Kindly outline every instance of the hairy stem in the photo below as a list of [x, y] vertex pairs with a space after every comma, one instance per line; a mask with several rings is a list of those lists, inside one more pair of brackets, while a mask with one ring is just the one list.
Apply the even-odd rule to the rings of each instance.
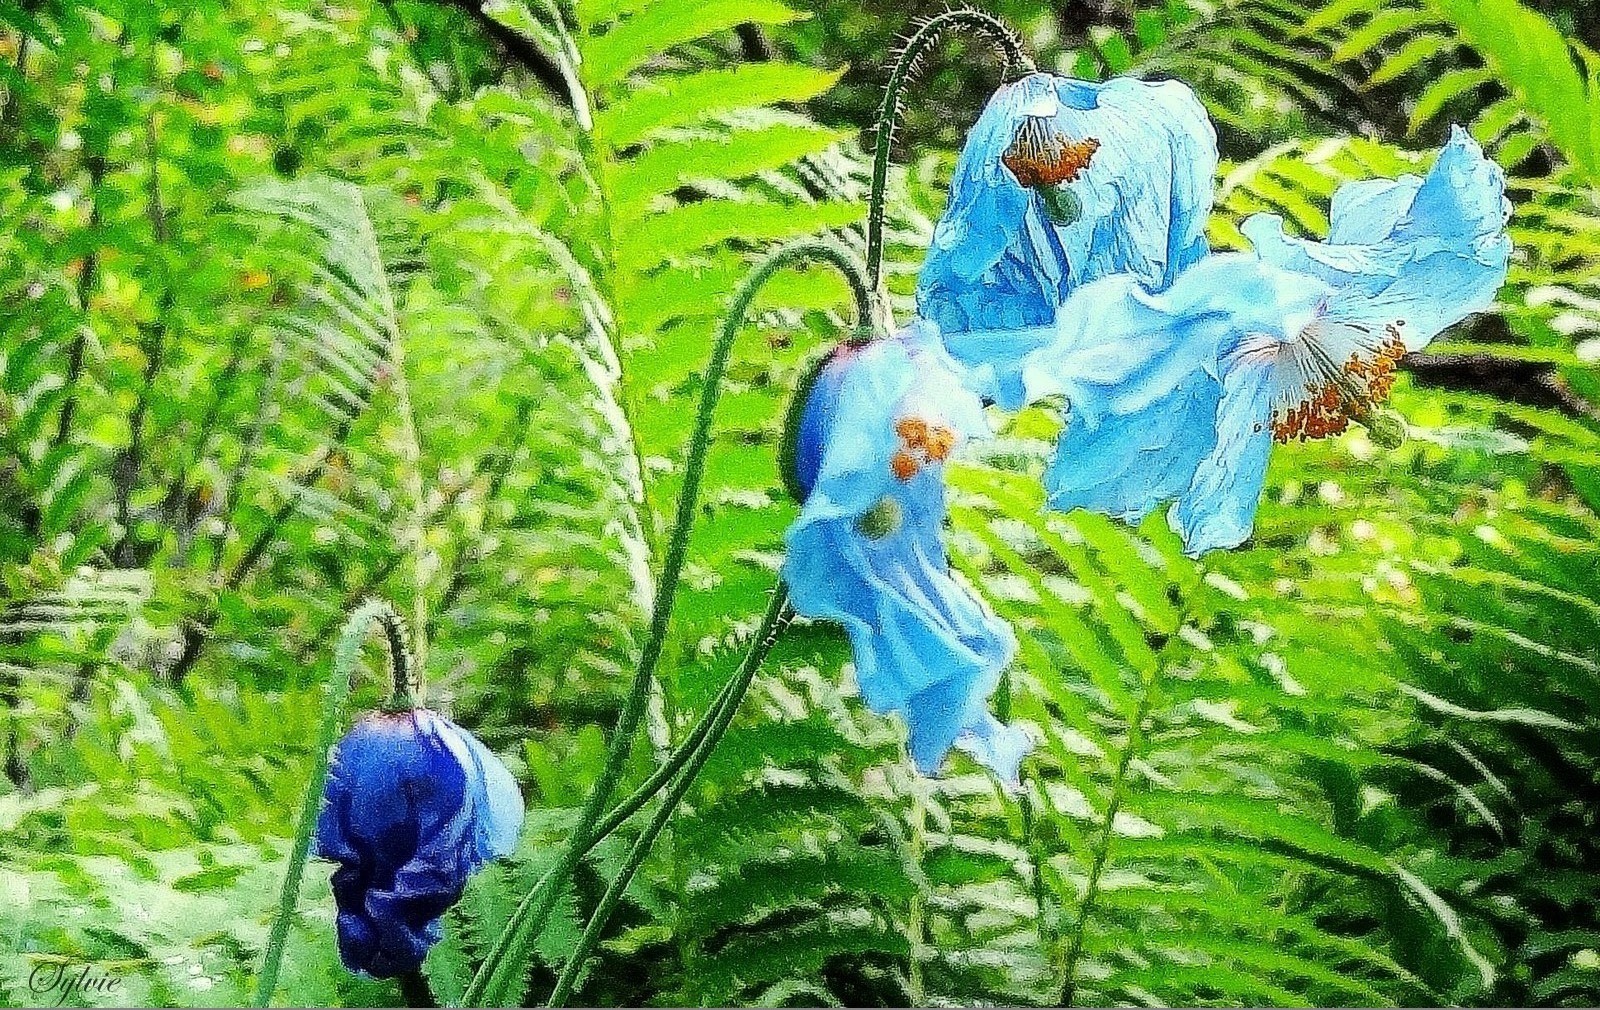
[[985, 12], [965, 7], [957, 7], [932, 16], [918, 25], [894, 61], [875, 123], [875, 142], [872, 180], [869, 201], [866, 260], [869, 288], [876, 294], [882, 277], [883, 235], [888, 167], [893, 138], [903, 106], [902, 93], [919, 61], [924, 59], [947, 31], [960, 29], [973, 32], [992, 44], [1002, 59], [1004, 80], [1010, 80], [1016, 73], [1031, 71], [1034, 67], [1014, 30], [1003, 20]]
[[346, 621], [336, 645], [332, 675], [325, 692], [322, 720], [315, 743], [312, 774], [309, 779], [274, 921], [269, 936], [253, 1005], [259, 1008], [269, 1006], [276, 985], [283, 954], [323, 796], [332, 750], [341, 725], [352, 687], [354, 672], [366, 636], [374, 623], [381, 629], [389, 650], [392, 680], [397, 686], [410, 683], [412, 660], [406, 641], [407, 634], [402, 620], [389, 602], [371, 598], [355, 610]]
[[687, 755], [684, 765], [645, 829], [636, 840], [618, 874], [611, 882], [590, 919], [547, 1004], [550, 1008], [564, 1006], [581, 978], [582, 971], [610, 917], [637, 871], [729, 725], [756, 672], [793, 616], [789, 608], [787, 591], [780, 583], [773, 593], [766, 613], [749, 649], [729, 685], [732, 702], [714, 709], [715, 718], [706, 723], [707, 729], [690, 750], [688, 741], [678, 751]]
[[756, 295], [771, 277], [788, 266], [814, 260], [830, 263], [844, 275], [852, 290], [861, 326], [870, 321], [870, 299], [858, 266], [847, 252], [833, 242], [814, 240], [788, 244], [771, 254], [749, 274], [735, 293], [704, 376], [702, 393], [689, 445], [676, 515], [653, 603], [649, 635], [609, 744], [605, 764], [583, 807], [571, 839], [549, 871], [519, 903], [462, 997], [465, 1005], [482, 1003], [510, 949], [523, 946], [539, 933], [564, 884], [596, 837], [594, 832], [617, 785], [647, 703], [656, 666], [663, 651], [688, 542], [698, 508], [700, 485], [710, 444], [712, 422], [733, 345]]

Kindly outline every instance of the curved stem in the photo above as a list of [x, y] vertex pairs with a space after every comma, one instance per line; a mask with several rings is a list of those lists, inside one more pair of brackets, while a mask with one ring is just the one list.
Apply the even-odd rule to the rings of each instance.
[[730, 683], [732, 703], [724, 706], [707, 725], [707, 731], [689, 752], [687, 745], [679, 750], [687, 752], [687, 761], [649, 823], [633, 845], [622, 867], [607, 889], [590, 919], [547, 1004], [550, 1008], [563, 1006], [574, 990], [584, 967], [612, 913], [663, 829], [725, 732], [756, 671], [794, 615], [788, 604], [787, 589], [780, 583], [773, 593], [768, 609], [747, 653]]
[[883, 235], [888, 165], [893, 138], [902, 108], [902, 93], [914, 70], [947, 31], [954, 29], [970, 30], [992, 44], [1002, 59], [1004, 80], [1010, 81], [1018, 72], [1030, 72], [1034, 67], [1014, 30], [1004, 20], [985, 12], [965, 7], [957, 7], [932, 16], [919, 24], [895, 59], [875, 123], [875, 143], [872, 182], [869, 197], [866, 256], [869, 288], [876, 293], [882, 277]]
[[573, 834], [556, 861], [517, 906], [461, 999], [464, 1005], [481, 1005], [510, 949], [520, 948], [541, 930], [562, 888], [584, 853], [599, 836], [594, 833], [619, 780], [648, 699], [650, 685], [664, 645], [695, 514], [711, 435], [711, 424], [733, 345], [757, 293], [774, 274], [791, 265], [816, 259], [832, 264], [844, 275], [852, 291], [859, 320], [864, 326], [870, 318], [870, 299], [858, 265], [847, 251], [831, 241], [811, 240], [787, 244], [770, 255], [750, 273], [735, 292], [708, 364], [695, 424], [691, 436], [673, 528], [654, 601], [649, 636], [612, 736], [601, 774], [588, 796]]
[[391, 672], [396, 685], [409, 683], [411, 658], [404, 621], [387, 601], [373, 598], [362, 603], [347, 619], [336, 645], [333, 672], [326, 689], [322, 720], [316, 742], [312, 775], [309, 779], [275, 918], [270, 931], [254, 1003], [257, 1008], [270, 1006], [320, 807], [332, 751], [351, 691], [354, 671], [365, 638], [374, 622], [381, 628], [390, 652]]

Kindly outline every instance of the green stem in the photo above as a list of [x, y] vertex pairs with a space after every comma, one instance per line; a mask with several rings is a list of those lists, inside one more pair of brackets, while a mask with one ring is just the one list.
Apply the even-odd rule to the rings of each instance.
[[563, 1006], [574, 990], [584, 967], [609, 919], [635, 874], [728, 727], [757, 670], [792, 617], [786, 588], [780, 583], [773, 593], [768, 609], [749, 649], [730, 683], [732, 703], [724, 706], [707, 725], [707, 731], [690, 751], [687, 745], [679, 750], [688, 754], [687, 761], [646, 828], [635, 841], [621, 869], [608, 887], [590, 919], [547, 1004], [550, 1008]]
[[314, 752], [314, 762], [304, 799], [277, 910], [268, 939], [254, 1005], [260, 1009], [270, 1005], [322, 801], [332, 751], [350, 695], [354, 672], [366, 635], [375, 622], [382, 630], [390, 653], [391, 671], [397, 693], [409, 684], [412, 662], [404, 623], [392, 606], [382, 599], [369, 599], [349, 615], [336, 645], [332, 677], [326, 688], [322, 719]]
[[1123, 802], [1129, 769], [1133, 758], [1144, 742], [1144, 723], [1152, 707], [1164, 674], [1170, 666], [1182, 640], [1181, 633], [1198, 599], [1204, 580], [1204, 570], [1196, 567], [1194, 580], [1184, 595], [1184, 601], [1170, 635], [1160, 648], [1143, 677], [1142, 692], [1129, 723], [1128, 740], [1120, 755], [1111, 785], [1107, 808], [1093, 854], [1084, 896], [1071, 930], [1070, 945], [1065, 959], [1063, 985], [1057, 1006], [1072, 1007], [1077, 994], [1077, 966], [1082, 954], [1088, 918], [1097, 899], [1101, 878], [1107, 861], [1114, 832], [1114, 822]]
[[967, 29], [983, 37], [993, 45], [1004, 62], [1003, 75], [1008, 82], [1019, 72], [1032, 72], [1033, 65], [1014, 30], [1002, 19], [982, 11], [966, 7], [957, 7], [932, 16], [919, 24], [895, 59], [875, 123], [875, 142], [872, 182], [869, 198], [866, 256], [869, 288], [876, 293], [882, 277], [883, 239], [888, 164], [894, 134], [902, 108], [902, 93], [915, 68], [949, 29]]
[[699, 499], [700, 485], [710, 444], [712, 420], [733, 345], [757, 293], [773, 275], [790, 265], [817, 259], [834, 265], [850, 284], [861, 326], [870, 320], [870, 299], [858, 265], [847, 251], [831, 241], [809, 240], [788, 244], [769, 255], [750, 273], [735, 293], [707, 368], [695, 424], [691, 435], [676, 515], [654, 602], [649, 635], [609, 745], [606, 762], [581, 811], [576, 829], [553, 865], [516, 908], [462, 997], [464, 1006], [481, 1004], [511, 948], [521, 949], [542, 927], [560, 892], [582, 856], [600, 836], [595, 833], [618, 782], [648, 700], [650, 685], [662, 652]]
[[[1044, 858], [1038, 842], [1035, 814], [1031, 796], [1025, 787], [1017, 797], [1021, 820], [1023, 849], [1028, 853], [1030, 868], [1030, 890], [1036, 904], [1036, 927], [1042, 950], [1046, 953], [1047, 961], [1053, 961], [1054, 955], [1052, 949], [1055, 943], [1055, 934], [1043, 872]], [[996, 718], [1003, 723], [1011, 722], [1014, 686], [1010, 669], [1004, 673], [994, 697]]]
[[[909, 836], [907, 841], [909, 859], [918, 869], [918, 882], [909, 902], [906, 933], [909, 944], [907, 970], [907, 992], [911, 1006], [922, 1006], [927, 1004], [923, 965], [928, 927], [927, 916], [927, 902], [930, 886], [922, 869], [926, 855], [926, 844], [929, 782], [918, 777], [911, 782], [912, 800], [908, 818]], [[909, 767], [914, 766], [908, 751], [902, 751], [902, 762]]]

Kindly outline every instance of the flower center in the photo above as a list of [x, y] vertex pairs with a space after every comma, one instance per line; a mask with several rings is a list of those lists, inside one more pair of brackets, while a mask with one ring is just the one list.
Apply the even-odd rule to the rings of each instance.
[[1351, 419], [1368, 419], [1391, 392], [1398, 363], [1407, 350], [1399, 330], [1404, 320], [1385, 325], [1380, 334], [1361, 324], [1316, 322], [1306, 327], [1279, 358], [1279, 367], [1289, 371], [1279, 386], [1281, 393], [1274, 398], [1271, 426], [1276, 442], [1315, 439], [1344, 433]]
[[1088, 165], [1100, 145], [1100, 141], [1092, 137], [1079, 140], [1064, 136], [1057, 131], [1052, 120], [1028, 115], [1018, 127], [1012, 142], [1002, 156], [1002, 162], [1023, 187], [1044, 190], [1063, 182], [1073, 182]]
[[923, 465], [941, 463], [947, 459], [956, 444], [955, 432], [949, 428], [916, 416], [908, 416], [895, 421], [895, 431], [901, 445], [890, 459], [890, 470], [901, 482], [908, 481], [918, 473]]

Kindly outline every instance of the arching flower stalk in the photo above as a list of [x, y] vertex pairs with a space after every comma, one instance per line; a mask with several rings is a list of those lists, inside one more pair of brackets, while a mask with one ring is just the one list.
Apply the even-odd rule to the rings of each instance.
[[[267, 1007], [272, 997], [306, 862], [314, 843], [316, 854], [340, 863], [333, 876], [340, 955], [347, 968], [382, 978], [414, 979], [428, 950], [440, 939], [440, 916], [461, 897], [468, 878], [487, 862], [514, 850], [523, 820], [523, 802], [515, 781], [502, 763], [472, 735], [436, 713], [417, 707], [422, 687], [404, 622], [385, 600], [367, 600], [350, 615], [339, 637], [316, 748], [316, 755], [258, 985], [256, 1006]], [[332, 741], [343, 720], [362, 643], [374, 625], [382, 631], [389, 651], [393, 688], [387, 707], [363, 718], [334, 746]]]
[[806, 262], [823, 262], [838, 269], [852, 290], [860, 328], [868, 327], [872, 308], [861, 269], [852, 256], [833, 242], [814, 240], [791, 243], [772, 253], [747, 276], [736, 292], [713, 348], [688, 449], [675, 520], [656, 594], [650, 633], [612, 739], [601, 775], [591, 790], [567, 845], [514, 911], [463, 995], [463, 1005], [479, 1005], [498, 995], [507, 981], [503, 968], [513, 951], [522, 949], [538, 935], [578, 862], [599, 840], [643, 807], [659, 789], [668, 788], [653, 820], [636, 842], [627, 867], [614, 879], [592, 917], [550, 1000], [553, 1005], [563, 1002], [571, 992], [609, 916], [638, 866], [728, 725], [763, 658], [792, 616], [782, 584], [776, 587], [764, 622], [735, 678], [685, 740], [643, 786], [608, 812], [606, 806], [618, 783], [642, 715], [655, 668], [664, 646], [693, 522], [699, 510], [700, 485], [711, 440], [711, 426], [734, 343], [758, 292], [780, 270]]
[[1008, 81], [1018, 74], [1032, 71], [1033, 63], [1015, 32], [1005, 21], [986, 12], [965, 6], [952, 8], [914, 23], [911, 33], [893, 60], [875, 123], [874, 157], [867, 226], [867, 277], [869, 289], [876, 294], [882, 277], [883, 239], [888, 163], [894, 135], [903, 110], [904, 90], [920, 64], [947, 32], [959, 30], [970, 32], [989, 42], [1001, 58], [1003, 80]]

